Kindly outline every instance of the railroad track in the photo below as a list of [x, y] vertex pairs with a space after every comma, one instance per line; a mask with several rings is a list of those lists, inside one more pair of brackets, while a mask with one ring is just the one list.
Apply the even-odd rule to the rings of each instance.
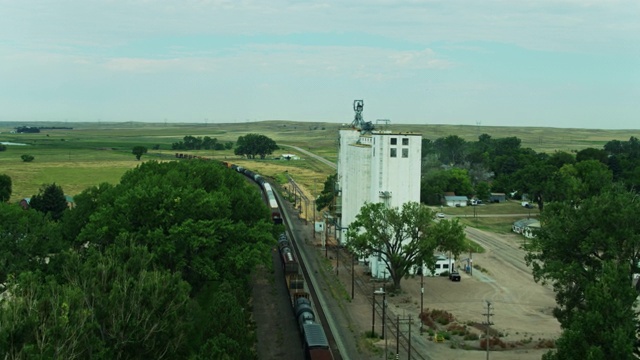
[[330, 346], [331, 351], [335, 360], [349, 359], [348, 355], [343, 357], [344, 347], [340, 338], [335, 336], [335, 326], [332, 326], [332, 320], [327, 315], [324, 308], [325, 301], [322, 293], [315, 289], [319, 287], [314, 277], [310, 275], [307, 265], [309, 262], [305, 253], [300, 251], [297, 238], [292, 230], [292, 220], [289, 209], [285, 208], [285, 201], [277, 191], [273, 191], [278, 199], [283, 217], [283, 221], [287, 234], [291, 240], [290, 242], [292, 246], [305, 282], [307, 290], [312, 300], [314, 309], [316, 314], [319, 318]]

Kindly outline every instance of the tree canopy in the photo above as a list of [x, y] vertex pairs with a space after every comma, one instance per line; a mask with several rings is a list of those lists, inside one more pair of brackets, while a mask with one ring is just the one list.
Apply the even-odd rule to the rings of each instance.
[[114, 359], [134, 358], [255, 359], [255, 334], [252, 330], [250, 306], [250, 274], [257, 266], [269, 263], [275, 239], [269, 212], [256, 187], [251, 186], [241, 175], [213, 162], [195, 160], [180, 162], [146, 162], [127, 172], [116, 186], [104, 184], [87, 189], [75, 197], [77, 207], [67, 211], [56, 223], [50, 216], [42, 216], [36, 211], [25, 211], [17, 205], [0, 203], [0, 280], [13, 295], [0, 306], [0, 347], [13, 358], [71, 358]]
[[570, 201], [549, 203], [540, 218], [543, 225], [535, 238], [531, 241], [526, 259], [532, 269], [535, 280], [552, 284], [556, 294], [557, 308], [553, 311], [564, 331], [557, 343], [557, 352], [548, 355], [547, 359], [631, 359], [638, 344], [637, 334], [639, 327], [635, 308], [640, 287], [640, 282], [633, 287], [635, 273], [640, 273], [640, 222], [637, 215], [640, 210], [640, 203], [636, 194], [618, 186], [607, 186], [601, 193], [586, 198], [577, 206]]
[[396, 289], [400, 290], [401, 279], [410, 274], [411, 269], [426, 264], [428, 268], [434, 269], [435, 265], [434, 252], [439, 251], [450, 251], [454, 255], [460, 254], [464, 249], [464, 228], [455, 220], [434, 220], [435, 213], [424, 205], [414, 202], [407, 202], [400, 208], [388, 208], [382, 203], [366, 203], [361, 209], [355, 220], [348, 228], [346, 245], [358, 254], [366, 256], [379, 254], [385, 264]]
[[234, 154], [239, 155], [244, 155], [250, 158], [254, 158], [257, 154], [262, 160], [268, 155], [273, 153], [278, 147], [275, 141], [264, 135], [250, 133], [239, 137], [236, 143], [236, 146], [234, 150]]

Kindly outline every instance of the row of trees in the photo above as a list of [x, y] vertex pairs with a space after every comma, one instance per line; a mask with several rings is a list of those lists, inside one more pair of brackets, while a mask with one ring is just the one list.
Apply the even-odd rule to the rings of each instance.
[[229, 150], [233, 148], [233, 143], [229, 142], [223, 143], [219, 142], [217, 138], [212, 138], [208, 136], [200, 137], [196, 137], [188, 135], [183, 138], [183, 140], [172, 144], [172, 149], [175, 150]]
[[60, 210], [55, 206], [64, 196], [60, 187], [51, 184], [32, 198], [32, 209], [25, 211], [17, 205], [0, 203], [0, 282], [5, 285], [0, 311], [0, 346], [7, 358], [136, 358], [249, 359], [257, 357], [254, 351], [255, 336], [249, 310], [250, 274], [257, 265], [268, 264], [276, 230], [269, 220], [269, 213], [257, 190], [236, 173], [210, 162], [200, 161], [158, 163], [149, 161], [126, 173], [117, 186], [102, 184], [86, 190], [74, 197], [76, 208]]
[[543, 209], [545, 201], [555, 201], [569, 199], [581, 199], [594, 194], [594, 191], [612, 180], [623, 183], [628, 189], [640, 186], [640, 157], [637, 150], [640, 146], [638, 139], [632, 137], [627, 141], [614, 140], [606, 143], [602, 149], [588, 148], [573, 153], [563, 152], [556, 152], [552, 154], [538, 153], [529, 148], [522, 148], [519, 139], [514, 137], [493, 140], [488, 134], [482, 134], [477, 142], [467, 142], [454, 135], [439, 139], [433, 142], [427, 139], [423, 140], [423, 154], [424, 160], [421, 196], [421, 201], [433, 205], [439, 204], [441, 196], [446, 192], [455, 192], [459, 195], [476, 196], [483, 200], [492, 192], [496, 192], [526, 194]]

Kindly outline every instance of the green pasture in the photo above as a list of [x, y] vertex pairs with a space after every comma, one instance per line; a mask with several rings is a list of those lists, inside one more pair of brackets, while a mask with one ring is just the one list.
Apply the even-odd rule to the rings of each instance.
[[[335, 172], [335, 170], [288, 147], [283, 147], [274, 153], [273, 158], [285, 152], [298, 154], [302, 160], [278, 161], [272, 159], [250, 160], [235, 156], [232, 151], [204, 151], [192, 152], [171, 150], [171, 144], [182, 140], [185, 136], [212, 137], [221, 142], [236, 141], [238, 137], [251, 133], [263, 134], [275, 140], [278, 144], [297, 146], [335, 162], [337, 158], [340, 123], [279, 121], [270, 121], [217, 124], [150, 123], [126, 122], [122, 123], [0, 122], [0, 141], [28, 144], [24, 146], [8, 146], [7, 151], [0, 152], [0, 173], [10, 175], [13, 181], [12, 202], [35, 194], [41, 185], [54, 182], [62, 186], [66, 193], [73, 196], [88, 187], [104, 182], [117, 183], [124, 172], [140, 164], [130, 152], [133, 147], [139, 145], [146, 146], [150, 151], [142, 157], [142, 162], [152, 160], [174, 160], [176, 152], [183, 152], [237, 163], [278, 179], [283, 179], [287, 173], [313, 197], [319, 193], [327, 176]], [[600, 147], [610, 140], [628, 140], [631, 136], [640, 137], [640, 130], [600, 130], [521, 127], [484, 127], [460, 125], [410, 125], [392, 124], [383, 128], [392, 131], [421, 133], [424, 138], [433, 140], [451, 135], [457, 135], [468, 141], [475, 141], [480, 134], [486, 133], [495, 138], [514, 136], [520, 138], [524, 147], [530, 147], [537, 151], [575, 151], [589, 147]], [[489, 214], [529, 213], [517, 203], [511, 207], [494, 204], [475, 207], [478, 214]], [[10, 134], [15, 126], [74, 127], [70, 129], [56, 129], [44, 130], [36, 134]], [[473, 214], [473, 208], [444, 208], [443, 213], [465, 217]], [[26, 164], [19, 158], [23, 154], [34, 155], [35, 161]], [[153, 145], [159, 145], [159, 150], [152, 150]]]
[[466, 226], [476, 228], [485, 231], [493, 233], [504, 234], [508, 234], [512, 232], [512, 226], [514, 222], [528, 217], [516, 216], [513, 217], [479, 217], [475, 218], [467, 217], [458, 218], [461, 224], [463, 224]]

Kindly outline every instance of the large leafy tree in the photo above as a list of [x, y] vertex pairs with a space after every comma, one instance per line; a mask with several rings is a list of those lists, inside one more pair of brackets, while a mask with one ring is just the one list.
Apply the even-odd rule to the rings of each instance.
[[637, 334], [638, 322], [635, 310], [640, 282], [633, 287], [634, 274], [639, 272], [638, 265], [640, 258], [640, 222], [637, 215], [640, 211], [640, 202], [636, 193], [627, 191], [620, 186], [612, 186], [596, 196], [585, 199], [578, 207], [570, 202], [557, 202], [549, 203], [545, 212], [541, 214], [542, 228], [532, 241], [525, 259], [532, 268], [535, 281], [551, 283], [556, 293], [557, 308], [553, 311], [564, 331], [558, 342], [557, 353], [548, 355], [548, 359], [624, 359], [631, 358], [638, 341]]
[[264, 159], [266, 155], [271, 154], [278, 149], [278, 147], [275, 141], [264, 135], [251, 133], [240, 137], [239, 137], [236, 143], [236, 147], [234, 151], [235, 155], [244, 155], [250, 158], [255, 158], [256, 154], [262, 159]]
[[438, 222], [434, 220], [434, 212], [424, 205], [414, 202], [407, 202], [400, 208], [388, 208], [382, 203], [366, 203], [361, 209], [354, 222], [349, 226], [347, 236], [347, 247], [364, 256], [379, 255], [385, 264], [394, 283], [395, 289], [400, 290], [401, 279], [410, 274], [412, 268], [426, 264], [430, 269], [435, 266], [434, 251], [449, 251], [456, 256], [464, 250], [464, 228], [455, 220], [451, 221], [443, 220]]
[[62, 187], [54, 183], [44, 186], [40, 189], [38, 194], [31, 196], [30, 207], [42, 213], [50, 215], [53, 220], [57, 220], [61, 219], [64, 213], [68, 208], [67, 202]]
[[9, 201], [10, 198], [12, 193], [12, 182], [11, 177], [5, 174], [0, 174], [0, 202], [4, 202]]

